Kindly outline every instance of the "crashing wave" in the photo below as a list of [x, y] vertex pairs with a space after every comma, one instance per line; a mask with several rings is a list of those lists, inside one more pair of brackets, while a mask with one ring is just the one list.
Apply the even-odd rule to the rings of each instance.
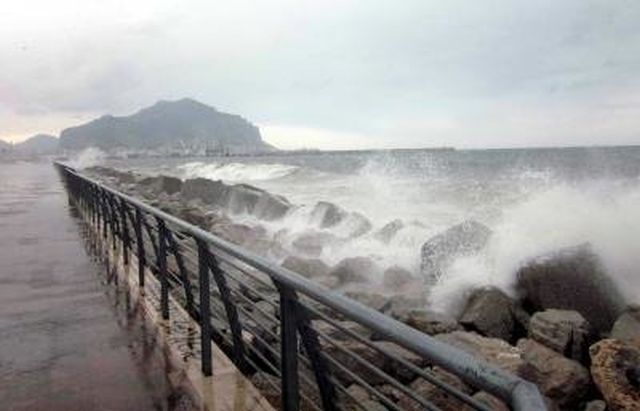
[[191, 162], [177, 167], [180, 173], [183, 178], [204, 178], [212, 180], [219, 180], [235, 182], [248, 181], [256, 181], [269, 180], [281, 178], [293, 174], [300, 168], [295, 166], [280, 164], [256, 164], [234, 163], [215, 163]]

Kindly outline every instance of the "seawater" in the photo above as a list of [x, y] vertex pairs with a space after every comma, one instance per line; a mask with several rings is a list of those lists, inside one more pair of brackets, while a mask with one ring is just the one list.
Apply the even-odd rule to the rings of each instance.
[[[489, 244], [480, 254], [459, 259], [450, 267], [432, 292], [434, 306], [448, 311], [454, 308], [466, 290], [479, 285], [495, 285], [511, 293], [517, 268], [534, 257], [583, 243], [590, 243], [629, 300], [638, 302], [640, 289], [640, 147], [610, 147], [495, 150], [409, 150], [403, 151], [295, 154], [249, 157], [227, 157], [113, 160], [106, 164], [150, 174], [170, 174], [184, 179], [198, 177], [234, 183], [247, 183], [286, 197], [297, 207], [282, 220], [268, 223], [259, 222], [286, 243], [299, 234], [314, 229], [310, 221], [310, 213], [317, 201], [329, 201], [347, 210], [360, 213], [368, 218], [375, 227], [369, 233], [323, 251], [321, 257], [331, 265], [348, 256], [368, 256], [383, 268], [398, 264], [417, 274], [419, 270], [421, 245], [429, 238], [464, 220], [473, 219], [486, 224], [494, 231]], [[396, 218], [404, 222], [404, 228], [387, 244], [377, 239], [373, 233]], [[338, 237], [349, 231], [348, 221], [332, 230]], [[252, 223], [251, 216], [233, 216], [240, 221]]]

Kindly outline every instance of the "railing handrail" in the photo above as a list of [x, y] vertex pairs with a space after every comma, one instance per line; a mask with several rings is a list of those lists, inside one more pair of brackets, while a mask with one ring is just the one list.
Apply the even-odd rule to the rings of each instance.
[[490, 364], [470, 354], [418, 331], [388, 316], [303, 277], [260, 256], [218, 237], [213, 234], [176, 217], [127, 194], [121, 192], [85, 175], [81, 174], [73, 168], [60, 162], [55, 162], [56, 166], [128, 202], [132, 205], [173, 225], [195, 238], [212, 245], [235, 258], [263, 272], [279, 282], [335, 310], [346, 317], [365, 325], [394, 343], [420, 355], [472, 385], [489, 392], [508, 402], [516, 411], [530, 411], [547, 410], [546, 405], [536, 385]]

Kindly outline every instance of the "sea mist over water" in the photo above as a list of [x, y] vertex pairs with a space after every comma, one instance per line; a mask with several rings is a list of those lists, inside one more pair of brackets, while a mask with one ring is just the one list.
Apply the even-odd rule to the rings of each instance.
[[[151, 160], [132, 160], [118, 166], [153, 174], [158, 173], [172, 174], [184, 178], [200, 177], [234, 183], [247, 183], [286, 197], [297, 207], [281, 220], [271, 222], [257, 221], [250, 215], [234, 215], [237, 221], [261, 224], [290, 251], [296, 238], [305, 233], [326, 231], [341, 240], [324, 248], [319, 258], [334, 265], [345, 257], [366, 256], [377, 262], [381, 272], [387, 267], [399, 265], [419, 275], [421, 245], [431, 237], [462, 221], [473, 219], [487, 225], [493, 232], [487, 247], [476, 255], [457, 259], [446, 271], [431, 293], [433, 307], [454, 312], [468, 289], [481, 285], [495, 285], [511, 293], [517, 269], [531, 258], [589, 242], [629, 301], [638, 301], [640, 281], [634, 280], [640, 266], [640, 247], [636, 240], [640, 227], [640, 148], [614, 148], [458, 151], [407, 151], [380, 153], [330, 153], [259, 157], [220, 158], [185, 160], [174, 159], [159, 166]], [[374, 227], [365, 235], [351, 236], [359, 220], [354, 216], [329, 229], [320, 230], [310, 214], [318, 201], [329, 201], [348, 211], [364, 215]], [[377, 231], [394, 220], [402, 221], [403, 226], [387, 243], [376, 236]]]
[[107, 156], [105, 152], [95, 147], [90, 147], [81, 151], [74, 156], [68, 163], [72, 168], [80, 169], [97, 166], [103, 164], [105, 161]]

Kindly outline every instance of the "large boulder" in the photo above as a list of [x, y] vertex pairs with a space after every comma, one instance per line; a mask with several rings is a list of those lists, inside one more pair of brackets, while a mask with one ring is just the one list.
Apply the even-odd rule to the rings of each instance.
[[319, 259], [310, 259], [293, 256], [289, 256], [282, 262], [281, 266], [299, 274], [307, 278], [312, 279], [310, 278], [324, 277], [329, 273], [330, 267]]
[[384, 243], [389, 243], [395, 236], [405, 225], [401, 220], [397, 219], [388, 223], [380, 229], [374, 233], [374, 237]]
[[640, 346], [640, 309], [634, 307], [623, 313], [616, 321], [611, 331], [611, 338], [617, 339], [634, 343]]
[[542, 312], [535, 313], [531, 318], [529, 325], [529, 338], [538, 342], [569, 358], [582, 362], [587, 358], [591, 331], [588, 323], [581, 314], [576, 311], [550, 309]]
[[[357, 341], [353, 339], [349, 339], [335, 343], [344, 349], [339, 348], [322, 337], [319, 341], [323, 352], [342, 366], [350, 371], [370, 384], [375, 385], [384, 383], [385, 379], [366, 365], [356, 359], [352, 354], [359, 356], [365, 363], [378, 369], [382, 369], [385, 362], [384, 358], [377, 350]], [[337, 366], [333, 365], [332, 368], [335, 376], [346, 386], [356, 382], [353, 376], [342, 370]], [[348, 350], [351, 354], [344, 351]]]
[[460, 324], [469, 330], [476, 331], [485, 336], [502, 339], [506, 341], [512, 341], [518, 322], [515, 314], [516, 308], [515, 304], [505, 293], [498, 289], [492, 287], [475, 290], [468, 299], [466, 306], [459, 320]]
[[456, 225], [433, 237], [423, 244], [421, 251], [421, 271], [429, 283], [434, 283], [440, 278], [442, 273], [450, 263], [458, 257], [475, 254], [484, 248], [490, 238], [491, 230], [483, 224], [473, 220], [469, 220], [457, 225]]
[[396, 319], [417, 330], [429, 335], [433, 335], [451, 332], [461, 330], [460, 324], [453, 318], [445, 314], [422, 308], [415, 308], [393, 312], [392, 315]]
[[522, 350], [500, 339], [484, 337], [472, 332], [457, 331], [450, 333], [437, 335], [435, 338], [445, 343], [460, 349], [502, 369], [517, 374], [523, 370], [526, 364], [522, 357]]
[[[490, 409], [494, 411], [509, 411], [510, 409], [506, 403], [500, 399], [484, 391], [480, 391], [473, 395], [472, 398], [488, 407]], [[468, 411], [475, 410], [476, 408], [469, 406], [463, 408], [464, 411]]]
[[281, 383], [278, 377], [265, 372], [259, 371], [250, 378], [252, 385], [257, 388], [262, 395], [276, 410], [281, 409], [281, 398], [280, 389]]
[[523, 299], [523, 304], [532, 311], [540, 311], [551, 308], [578, 311], [599, 334], [608, 333], [614, 322], [624, 309], [624, 301], [620, 293], [611, 280], [605, 273], [601, 263], [597, 257], [587, 245], [565, 249], [565, 250], [535, 259], [519, 270], [517, 277], [517, 288]]
[[336, 321], [337, 327], [321, 319], [316, 320], [312, 320], [312, 328], [322, 334], [323, 338], [328, 337], [341, 342], [352, 340], [354, 338], [345, 331], [367, 338], [371, 335], [371, 331], [366, 327], [356, 322], [347, 320], [340, 320]]
[[181, 191], [182, 186], [182, 182], [179, 178], [162, 175], [156, 177], [151, 187], [152, 189], [158, 192], [163, 192], [172, 195]]
[[229, 190], [228, 201], [227, 206], [230, 211], [235, 214], [251, 214], [260, 200], [264, 192], [264, 191], [249, 185], [243, 184], [238, 184], [230, 187]]
[[265, 233], [264, 229], [261, 227], [256, 227], [245, 224], [230, 223], [228, 224], [215, 224], [210, 227], [211, 232], [228, 241], [241, 246], [249, 241], [254, 241], [258, 238], [264, 237]]
[[375, 310], [380, 311], [385, 305], [387, 301], [387, 298], [380, 294], [374, 292], [362, 290], [354, 290], [345, 292], [345, 296], [358, 302], [366, 306]]
[[[409, 385], [414, 392], [443, 411], [458, 411], [465, 405], [460, 400], [433, 384], [421, 378], [420, 378]], [[433, 375], [439, 380], [455, 388], [465, 394], [470, 395], [473, 391], [471, 387], [466, 384], [458, 377], [438, 367], [425, 370]], [[420, 404], [410, 397], [403, 393], [399, 393], [398, 405], [401, 409], [411, 411], [421, 411], [425, 409], [423, 405]]]
[[335, 229], [337, 235], [343, 238], [354, 238], [362, 236], [371, 230], [373, 226], [369, 220], [362, 214], [355, 212], [351, 212], [346, 215]]
[[253, 209], [253, 214], [260, 219], [271, 221], [284, 217], [291, 208], [291, 205], [287, 199], [281, 196], [274, 195], [263, 191]]
[[590, 347], [591, 365], [591, 374], [594, 382], [605, 400], [609, 411], [625, 411], [640, 410], [640, 390], [637, 379], [633, 374], [640, 368], [640, 351], [638, 347], [617, 339], [604, 339]]
[[377, 272], [377, 268], [375, 264], [371, 259], [364, 257], [350, 257], [339, 262], [329, 275], [338, 279], [340, 284], [343, 285], [350, 283], [366, 282], [371, 280]]
[[521, 339], [516, 346], [522, 353], [522, 357], [526, 364], [519, 374], [524, 378], [536, 384], [539, 388], [542, 394], [549, 398], [562, 407], [573, 409], [585, 396], [589, 390], [590, 379], [588, 370], [578, 362], [567, 358], [548, 348], [530, 339]]
[[426, 298], [421, 294], [416, 295], [400, 294], [398, 295], [394, 295], [390, 297], [381, 310], [384, 313], [400, 321], [404, 322], [402, 319], [407, 317], [409, 311], [424, 308], [427, 304]]
[[188, 206], [179, 208], [175, 214], [178, 218], [182, 219], [192, 224], [206, 229], [206, 227], [209, 223], [208, 217], [204, 211], [200, 208], [196, 206]]
[[229, 191], [229, 187], [221, 181], [214, 181], [202, 178], [197, 178], [193, 179], [188, 179], [182, 184], [181, 195], [185, 200], [199, 199], [208, 204], [212, 204], [220, 206], [226, 206], [228, 199]]
[[307, 231], [295, 237], [291, 244], [296, 251], [312, 256], [319, 256], [325, 247], [339, 242], [339, 239], [334, 235], [330, 233], [319, 231]]
[[606, 404], [604, 401], [600, 400], [594, 400], [587, 403], [584, 408], [584, 411], [606, 411]]
[[415, 279], [411, 272], [399, 266], [391, 266], [385, 270], [383, 274], [382, 285], [387, 290], [397, 291], [401, 289], [409, 284], [413, 283]]
[[335, 226], [343, 220], [347, 214], [343, 209], [332, 203], [324, 201], [319, 201], [311, 212], [311, 222], [317, 225], [321, 228], [329, 228]]
[[[423, 368], [427, 365], [428, 361], [424, 358], [394, 343], [386, 341], [379, 341], [374, 343], [377, 348], [404, 360], [404, 361], [419, 368]], [[409, 383], [414, 380], [418, 376], [413, 371], [399, 363], [395, 360], [381, 353], [379, 354], [383, 359], [382, 370], [404, 384]]]

